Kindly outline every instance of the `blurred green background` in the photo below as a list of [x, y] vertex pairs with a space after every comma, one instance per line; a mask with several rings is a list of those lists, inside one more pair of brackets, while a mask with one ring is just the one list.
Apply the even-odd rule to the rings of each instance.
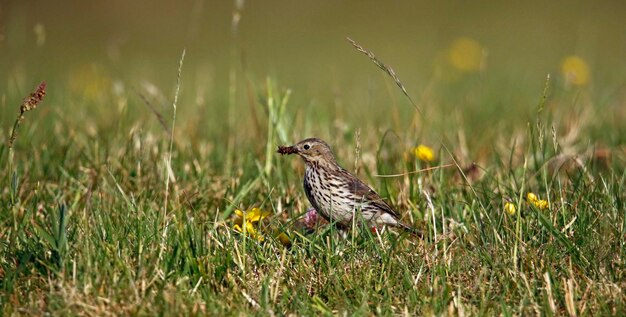
[[[536, 1], [513, 3], [494, 1], [204, 1], [115, 1], [4, 1], [0, 6], [0, 83], [2, 125], [5, 135], [14, 118], [19, 103], [42, 79], [48, 82], [47, 110], [37, 115], [77, 124], [92, 123], [101, 129], [120, 120], [134, 122], [139, 118], [150, 124], [157, 124], [138, 96], [150, 87], [163, 92], [163, 108], [173, 96], [178, 62], [183, 48], [187, 49], [182, 75], [181, 100], [179, 106], [180, 124], [195, 126], [194, 130], [180, 132], [216, 137], [237, 128], [242, 135], [258, 135], [255, 131], [247, 131], [253, 121], [250, 104], [263, 90], [266, 76], [271, 76], [281, 87], [293, 90], [288, 109], [296, 119], [294, 127], [302, 136], [312, 134], [329, 137], [337, 126], [403, 130], [410, 127], [415, 111], [389, 78], [346, 41], [346, 35], [354, 39], [395, 70], [410, 94], [425, 111], [418, 134], [436, 139], [456, 132], [449, 124], [463, 125], [470, 134], [480, 132], [485, 126], [518, 124], [523, 129], [541, 97], [547, 73], [552, 75], [552, 96], [565, 97], [553, 108], [592, 108], [593, 112], [606, 115], [604, 125], [619, 127], [626, 117], [624, 108], [626, 75], [626, 1]], [[573, 72], [585, 72], [578, 79], [568, 80], [564, 64], [568, 56], [574, 56]], [[225, 125], [229, 111], [236, 113], [237, 127]], [[602, 136], [610, 143], [620, 142], [619, 134]], [[234, 104], [229, 102], [229, 90], [237, 87]], [[233, 14], [238, 12], [239, 24], [233, 27]]]

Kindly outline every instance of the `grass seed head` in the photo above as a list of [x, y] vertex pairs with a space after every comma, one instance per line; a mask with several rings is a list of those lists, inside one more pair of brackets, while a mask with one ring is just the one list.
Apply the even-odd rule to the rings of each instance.
[[46, 93], [46, 82], [44, 81], [39, 84], [39, 85], [35, 91], [28, 97], [24, 99], [20, 107], [20, 112], [18, 116], [15, 121], [8, 143], [8, 148], [12, 149], [14, 143], [17, 136], [17, 130], [20, 124], [24, 118], [24, 113], [25, 113], [36, 108], [43, 99]]

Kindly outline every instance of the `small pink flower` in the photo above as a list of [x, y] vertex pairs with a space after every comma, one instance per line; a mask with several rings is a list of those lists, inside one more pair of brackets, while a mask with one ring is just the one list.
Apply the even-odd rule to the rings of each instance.
[[306, 227], [312, 229], [314, 229], [317, 225], [320, 220], [320, 218], [317, 212], [314, 208], [309, 208], [311, 209], [308, 209], [303, 218], [303, 222]]
[[313, 208], [309, 208], [305, 214], [297, 221], [305, 228], [309, 231], [313, 231], [319, 227], [323, 225], [328, 224], [328, 221], [320, 214], [319, 214], [317, 210]]

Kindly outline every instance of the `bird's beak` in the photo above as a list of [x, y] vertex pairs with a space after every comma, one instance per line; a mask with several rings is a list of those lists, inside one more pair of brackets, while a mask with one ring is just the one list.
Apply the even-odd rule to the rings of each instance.
[[296, 146], [280, 146], [279, 144], [278, 149], [278, 151], [277, 152], [283, 155], [288, 154], [297, 154], [298, 152]]

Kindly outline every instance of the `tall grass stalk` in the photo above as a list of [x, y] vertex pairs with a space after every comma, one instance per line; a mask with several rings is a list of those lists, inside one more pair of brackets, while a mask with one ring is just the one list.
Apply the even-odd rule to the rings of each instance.
[[25, 113], [34, 109], [42, 102], [44, 97], [46, 94], [46, 81], [40, 83], [34, 92], [30, 94], [30, 96], [24, 99], [19, 109], [19, 113], [15, 121], [8, 140], [7, 142], [8, 152], [8, 185], [10, 196], [10, 201], [12, 207], [17, 203], [17, 196], [18, 179], [14, 161], [14, 142], [16, 141], [18, 129], [24, 118]]
[[166, 177], [165, 182], [165, 187], [163, 209], [162, 219], [163, 227], [161, 243], [161, 249], [159, 257], [159, 261], [162, 257], [163, 253], [166, 248], [165, 244], [169, 226], [168, 212], [169, 200], [169, 189], [171, 180], [175, 177], [173, 173], [172, 162], [173, 143], [174, 141], [176, 117], [178, 100], [180, 91], [182, 70], [184, 60], [187, 49], [183, 49], [179, 62], [177, 74], [177, 78], [174, 97], [172, 105], [173, 111], [171, 129], [171, 133], [169, 141], [169, 146], [165, 164], [166, 171], [165, 172]]

